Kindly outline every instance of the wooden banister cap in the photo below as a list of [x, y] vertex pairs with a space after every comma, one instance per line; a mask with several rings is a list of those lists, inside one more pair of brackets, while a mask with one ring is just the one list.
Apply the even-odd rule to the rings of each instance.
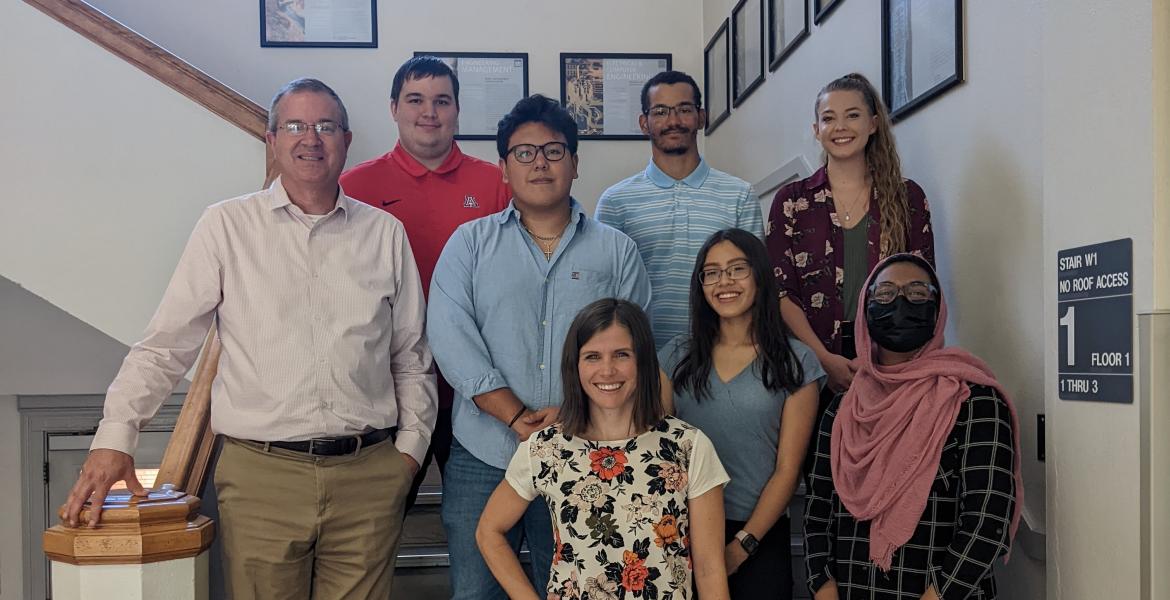
[[[44, 552], [52, 560], [79, 565], [100, 564], [141, 564], [196, 556], [208, 548], [214, 539], [214, 522], [197, 512], [201, 503], [198, 498], [176, 490], [169, 484], [152, 491], [145, 497], [137, 497], [124, 490], [110, 492], [103, 505], [100, 525], [96, 527], [69, 527], [59, 523], [43, 533]], [[79, 522], [88, 522], [90, 509], [88, 504], [80, 513]]]

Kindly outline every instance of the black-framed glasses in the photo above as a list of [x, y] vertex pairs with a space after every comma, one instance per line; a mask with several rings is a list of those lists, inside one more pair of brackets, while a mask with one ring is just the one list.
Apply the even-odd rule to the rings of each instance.
[[752, 273], [751, 267], [746, 263], [737, 263], [724, 268], [719, 268], [715, 267], [705, 268], [699, 273], [699, 280], [702, 286], [710, 286], [718, 284], [725, 272], [730, 280], [742, 280], [748, 278]]
[[671, 113], [677, 114], [679, 118], [686, 119], [694, 117], [698, 114], [700, 107], [692, 103], [682, 103], [675, 106], [657, 105], [653, 106], [647, 111], [647, 115], [656, 119], [663, 119], [668, 118]]
[[518, 163], [526, 164], [534, 162], [538, 153], [542, 153], [546, 159], [551, 162], [559, 161], [565, 157], [568, 152], [568, 147], [564, 142], [554, 141], [542, 145], [524, 144], [519, 144], [509, 149], [508, 154], [512, 155]]
[[895, 284], [891, 282], [885, 282], [873, 285], [870, 289], [870, 298], [880, 304], [890, 304], [900, 295], [904, 296], [908, 301], [914, 304], [921, 304], [937, 297], [937, 288], [931, 284], [919, 281], [913, 281], [901, 286]]
[[296, 137], [302, 136], [310, 130], [315, 130], [319, 136], [330, 136], [342, 132], [342, 127], [338, 124], [331, 121], [323, 121], [311, 124], [299, 121], [290, 121], [279, 127], [290, 135]]

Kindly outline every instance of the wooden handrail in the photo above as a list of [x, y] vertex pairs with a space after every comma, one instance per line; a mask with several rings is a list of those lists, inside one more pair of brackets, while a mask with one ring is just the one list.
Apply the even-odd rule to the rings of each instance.
[[81, 0], [24, 0], [30, 4], [180, 93], [198, 103], [261, 141], [265, 139], [268, 111], [146, 38]]
[[212, 384], [216, 374], [221, 348], [216, 330], [213, 326], [204, 344], [192, 383], [189, 388], [155, 480], [155, 488], [168, 484], [173, 485], [174, 489], [201, 497], [214, 445], [214, 434], [210, 428], [210, 405]]

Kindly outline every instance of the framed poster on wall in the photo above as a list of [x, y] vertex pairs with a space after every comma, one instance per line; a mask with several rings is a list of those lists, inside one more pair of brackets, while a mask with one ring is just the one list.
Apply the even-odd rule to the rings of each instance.
[[377, 27], [376, 0], [260, 0], [260, 39], [262, 47], [342, 47], [377, 48]]
[[704, 48], [704, 96], [706, 104], [707, 116], [706, 134], [710, 135], [730, 114], [731, 102], [730, 80], [728, 67], [730, 50], [729, 19], [725, 19]]
[[770, 55], [769, 71], [775, 71], [786, 58], [792, 54], [802, 41], [808, 37], [810, 33], [808, 4], [806, 0], [769, 0], [768, 19], [768, 32]]
[[444, 61], [455, 72], [460, 84], [459, 99], [460, 109], [457, 140], [495, 140], [499, 120], [512, 109], [517, 102], [529, 94], [528, 53], [458, 52], [414, 52], [415, 56], [430, 55]]
[[672, 59], [671, 54], [585, 53], [560, 53], [561, 70], [560, 87], [562, 104], [576, 120], [580, 139], [638, 140], [645, 139], [640, 127], [638, 118], [641, 113], [641, 90], [646, 81], [658, 73], [671, 69]]
[[738, 106], [757, 88], [763, 83], [765, 75], [764, 67], [765, 61], [763, 0], [740, 0], [733, 9], [731, 18], [732, 42], [733, 106]]
[[890, 112], [891, 120], [895, 122], [908, 116], [940, 95], [963, 81], [963, 41], [962, 0], [882, 0], [882, 67], [883, 95]]

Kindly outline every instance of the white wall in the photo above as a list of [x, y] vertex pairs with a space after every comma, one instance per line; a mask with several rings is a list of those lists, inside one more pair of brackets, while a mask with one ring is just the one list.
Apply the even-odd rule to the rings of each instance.
[[[348, 108], [354, 133], [349, 165], [387, 152], [397, 140], [397, 130], [389, 116], [389, 92], [394, 72], [415, 51], [484, 51], [529, 53], [530, 91], [559, 99], [559, 53], [582, 51], [672, 53], [674, 68], [697, 74], [701, 71], [700, 16], [698, 0], [599, 0], [583, 4], [513, 0], [451, 0], [440, 2], [379, 2], [378, 49], [314, 49], [260, 48], [259, 43], [259, 14], [256, 1], [220, 0], [193, 2], [182, 0], [91, 0], [94, 5], [265, 107], [280, 85], [299, 76], [315, 76], [336, 89]], [[574, 195], [591, 210], [605, 187], [644, 167], [650, 154], [646, 141], [582, 141], [580, 149], [580, 179], [574, 184]], [[466, 152], [493, 162], [499, 160], [493, 142], [459, 142]]]
[[0, 147], [4, 184], [0, 206], [0, 274], [122, 342], [135, 342], [154, 310], [196, 218], [207, 204], [257, 189], [264, 179], [264, 145], [23, 2], [2, 2], [0, 10], [0, 79], [8, 83], [0, 103], [5, 142]]
[[[1041, 110], [1043, 103], [1041, 41], [1045, 3], [1041, 0], [1019, 0], [1012, 2], [966, 2], [966, 81], [894, 127], [904, 175], [917, 181], [925, 190], [933, 212], [937, 262], [950, 307], [949, 340], [986, 359], [1016, 401], [1021, 425], [1027, 514], [1034, 527], [1042, 531], [1045, 523], [1045, 467], [1036, 460], [1035, 414], [1044, 411], [1044, 308], [1040, 300], [1044, 273]], [[829, 81], [854, 70], [863, 74], [881, 89], [881, 2], [865, 0], [846, 0], [829, 15], [794, 52], [706, 141], [706, 157], [715, 165], [756, 183], [800, 155], [819, 167], [821, 149], [811, 133], [815, 95]], [[998, 567], [1004, 598], [1034, 598], [1044, 590], [1043, 565], [1016, 551], [1009, 568]], [[708, 40], [736, 3], [732, 0], [704, 1], [704, 37]]]
[[[1056, 347], [1057, 325], [1055, 255], [1061, 249], [1119, 238], [1133, 238], [1134, 308], [1138, 314], [1170, 308], [1164, 281], [1169, 267], [1165, 258], [1167, 191], [1167, 81], [1166, 38], [1168, 31], [1165, 3], [1155, 0], [1133, 0], [1102, 10], [1096, 2], [1049, 2], [1044, 21], [1043, 191], [1044, 231], [1045, 339], [1048, 350]], [[1056, 352], [1046, 351], [1044, 375], [1049, 423], [1060, 424], [1052, 429], [1049, 464], [1049, 545], [1055, 568], [1050, 570], [1049, 597], [1064, 599], [1129, 598], [1166, 598], [1170, 589], [1141, 590], [1141, 563], [1150, 559], [1150, 528], [1142, 524], [1142, 499], [1153, 479], [1165, 481], [1165, 472], [1142, 471], [1151, 462], [1165, 468], [1168, 457], [1164, 446], [1153, 455], [1141, 446], [1143, 392], [1164, 416], [1167, 391], [1146, 389], [1149, 374], [1135, 368], [1135, 404], [1119, 405], [1062, 401], [1056, 398]], [[1170, 502], [1164, 495], [1152, 499], [1162, 530], [1152, 533], [1165, 551], [1165, 514]], [[1135, 344], [1140, 366], [1146, 352], [1163, 358], [1153, 368], [1165, 369], [1166, 337], [1148, 348]], [[1153, 439], [1166, 439], [1170, 426], [1164, 419], [1144, 425]], [[1166, 556], [1154, 557], [1153, 567], [1165, 583]]]

